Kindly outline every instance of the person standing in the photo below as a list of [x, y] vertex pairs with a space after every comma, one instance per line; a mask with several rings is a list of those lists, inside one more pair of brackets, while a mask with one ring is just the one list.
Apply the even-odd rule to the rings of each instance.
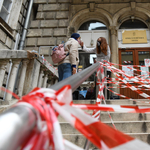
[[83, 51], [85, 51], [89, 53], [95, 53], [97, 56], [96, 61], [104, 62], [102, 61], [104, 60], [109, 61], [110, 57], [110, 49], [108, 44], [107, 43], [106, 39], [104, 37], [100, 37], [97, 39], [96, 46], [97, 47], [91, 48], [87, 48], [82, 41], [80, 44], [81, 46]]
[[59, 63], [58, 62], [58, 67], [59, 81], [61, 81], [71, 76], [71, 75], [76, 73], [77, 72], [77, 68], [79, 61], [78, 51], [78, 47], [80, 39], [80, 34], [76, 33], [73, 33], [69, 39], [65, 44], [65, 52], [69, 54], [69, 55], [66, 56], [64, 60]]
[[[103, 61], [105, 60], [109, 62], [110, 56], [111, 55], [109, 45], [108, 46], [106, 39], [104, 37], [100, 37], [97, 39], [96, 46], [97, 47], [91, 48], [87, 48], [82, 41], [81, 43], [80, 41], [80, 44], [82, 48], [83, 51], [90, 53], [95, 53], [97, 57], [96, 60], [97, 62], [101, 62], [105, 63]], [[105, 76], [107, 76], [107, 73], [108, 72], [110, 73], [109, 69], [107, 72], [106, 71], [105, 69]], [[107, 97], [109, 96], [109, 91], [108, 94], [104, 94], [108, 96]], [[102, 77], [101, 76], [100, 74], [100, 81]], [[106, 90], [105, 88], [104, 92]], [[97, 92], [96, 95], [98, 94]]]

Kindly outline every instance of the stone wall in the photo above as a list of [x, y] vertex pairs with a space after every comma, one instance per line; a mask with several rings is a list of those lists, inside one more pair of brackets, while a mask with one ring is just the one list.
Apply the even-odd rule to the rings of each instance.
[[32, 20], [30, 24], [30, 28], [28, 31], [26, 43], [26, 50], [31, 50], [33, 49], [37, 51], [42, 55], [47, 56], [49, 56], [51, 52], [51, 48], [55, 45], [57, 45], [61, 43], [62, 41], [66, 41], [67, 39], [67, 30], [69, 23], [68, 19], [69, 15], [69, 12], [70, 0], [35, 0], [34, 3], [37, 4], [38, 4], [38, 8], [35, 20]]

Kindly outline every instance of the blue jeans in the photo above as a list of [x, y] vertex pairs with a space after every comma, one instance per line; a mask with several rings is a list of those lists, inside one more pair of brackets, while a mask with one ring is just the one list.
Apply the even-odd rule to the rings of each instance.
[[62, 63], [64, 64], [60, 64], [58, 67], [59, 81], [63, 80], [71, 76], [72, 74], [72, 68], [70, 63]]

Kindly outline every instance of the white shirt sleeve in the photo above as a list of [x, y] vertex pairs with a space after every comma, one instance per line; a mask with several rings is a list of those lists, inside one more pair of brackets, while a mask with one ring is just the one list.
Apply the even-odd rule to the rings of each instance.
[[96, 53], [96, 47], [92, 48], [88, 48], [84, 45], [83, 44], [83, 49], [82, 50], [88, 53]]
[[107, 57], [109, 61], [110, 59], [110, 55], [111, 55], [109, 46], [108, 44], [107, 53]]

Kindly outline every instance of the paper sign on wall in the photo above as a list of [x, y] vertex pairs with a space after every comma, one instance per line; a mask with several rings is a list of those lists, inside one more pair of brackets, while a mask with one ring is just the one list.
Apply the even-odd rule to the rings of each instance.
[[146, 66], [150, 66], [150, 59], [144, 59], [145, 65]]

